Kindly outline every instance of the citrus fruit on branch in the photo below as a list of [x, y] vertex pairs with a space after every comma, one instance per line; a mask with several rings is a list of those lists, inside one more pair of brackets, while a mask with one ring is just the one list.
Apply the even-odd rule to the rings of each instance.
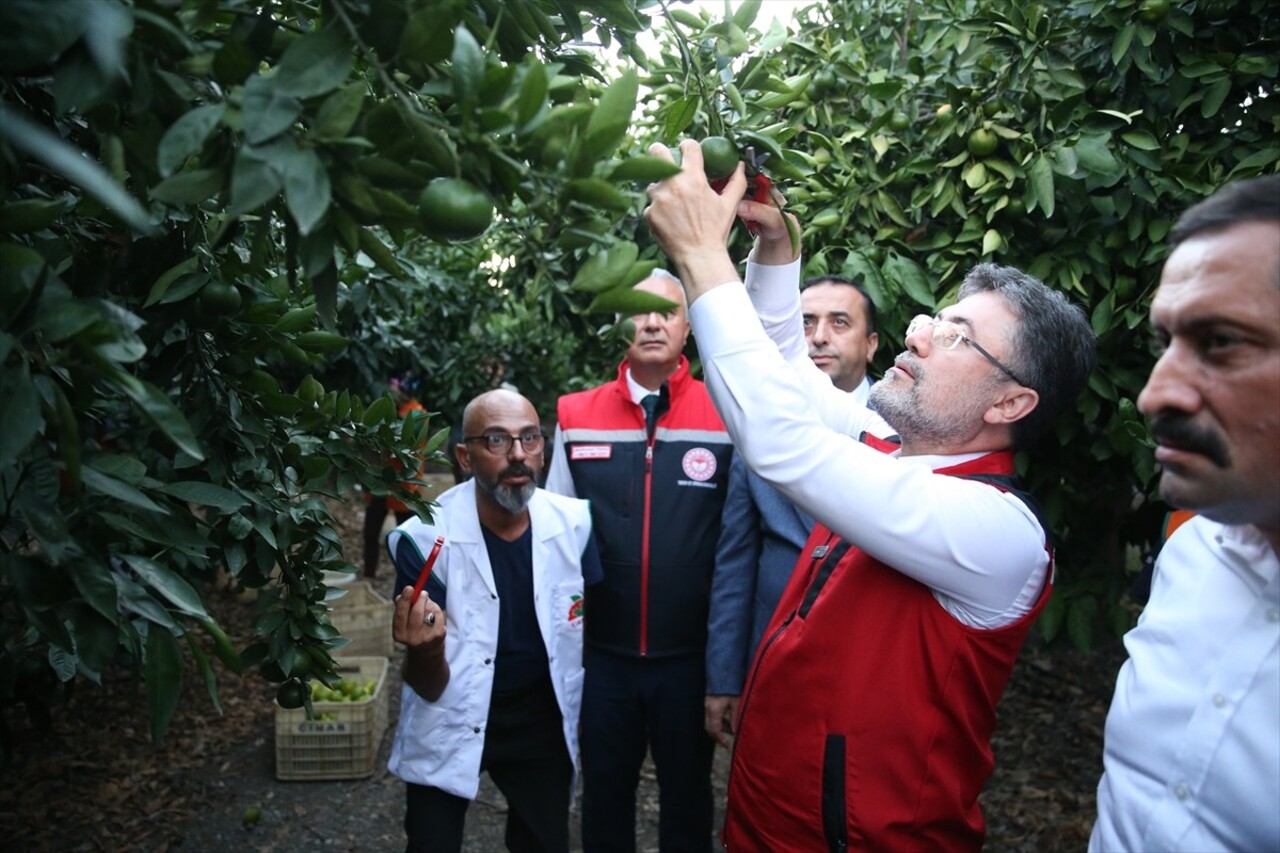
[[484, 233], [492, 222], [494, 213], [493, 203], [485, 192], [470, 182], [454, 178], [436, 178], [426, 186], [419, 197], [418, 210], [424, 233], [438, 240], [451, 241], [463, 241], [475, 238]]

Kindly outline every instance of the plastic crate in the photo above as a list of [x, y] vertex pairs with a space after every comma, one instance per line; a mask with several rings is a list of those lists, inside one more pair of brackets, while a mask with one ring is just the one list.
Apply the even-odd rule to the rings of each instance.
[[333, 625], [349, 643], [341, 649], [342, 656], [392, 656], [394, 649], [392, 631], [393, 604], [390, 600], [373, 589], [369, 582], [363, 581], [348, 586], [346, 596], [332, 600], [330, 617]]
[[[308, 719], [305, 709], [284, 709], [277, 705], [275, 715], [276, 778], [280, 780], [335, 780], [365, 778], [373, 774], [383, 734], [387, 727], [389, 710], [388, 659], [380, 656], [334, 658], [339, 677], [355, 679], [362, 683], [372, 680], [377, 684], [371, 697], [357, 702], [313, 702], [314, 719]], [[320, 719], [323, 714], [332, 718]]]

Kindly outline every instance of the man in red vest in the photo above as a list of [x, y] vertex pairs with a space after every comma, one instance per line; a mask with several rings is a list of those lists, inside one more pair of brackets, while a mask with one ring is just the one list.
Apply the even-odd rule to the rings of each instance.
[[[875, 413], [852, 404], [807, 357], [797, 291], [800, 263], [777, 208], [742, 200], [746, 182], [741, 168], [718, 195], [705, 180], [698, 144], [685, 141], [682, 173], [650, 188], [649, 225], [683, 280], [710, 392], [736, 447], [752, 469], [818, 521], [753, 660], [739, 708], [723, 840], [729, 850], [978, 850], [985, 834], [977, 797], [991, 771], [995, 709], [1023, 641], [1049, 594], [1053, 567], [1046, 528], [1017, 484], [1013, 458], [1082, 391], [1095, 357], [1095, 338], [1082, 311], [1043, 283], [1012, 268], [983, 264], [967, 275], [956, 304], [910, 322], [903, 351], [870, 395], [870, 405], [898, 432], [900, 446], [864, 434]], [[744, 286], [724, 244], [736, 215], [760, 225]]]

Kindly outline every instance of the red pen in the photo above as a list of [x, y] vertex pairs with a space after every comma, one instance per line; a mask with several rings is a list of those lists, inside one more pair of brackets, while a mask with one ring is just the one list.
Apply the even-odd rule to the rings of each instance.
[[424, 587], [443, 544], [446, 538], [442, 535], [437, 537], [433, 546], [426, 560], [415, 585], [411, 601], [411, 606], [415, 604]]

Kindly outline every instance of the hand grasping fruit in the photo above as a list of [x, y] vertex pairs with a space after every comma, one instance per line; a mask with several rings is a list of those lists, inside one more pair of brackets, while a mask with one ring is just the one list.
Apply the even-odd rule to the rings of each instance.
[[[704, 170], [713, 189], [718, 193], [722, 192], [735, 170], [740, 159], [746, 163], [747, 188], [744, 199], [782, 209], [786, 206], [786, 199], [761, 168], [770, 154], [756, 155], [754, 148], [749, 146], [741, 157], [733, 143], [724, 136], [711, 136], [700, 141]], [[793, 253], [799, 252], [800, 232], [791, 217], [784, 216]], [[759, 225], [752, 221], [746, 221], [745, 226], [753, 237], [759, 235]]]

